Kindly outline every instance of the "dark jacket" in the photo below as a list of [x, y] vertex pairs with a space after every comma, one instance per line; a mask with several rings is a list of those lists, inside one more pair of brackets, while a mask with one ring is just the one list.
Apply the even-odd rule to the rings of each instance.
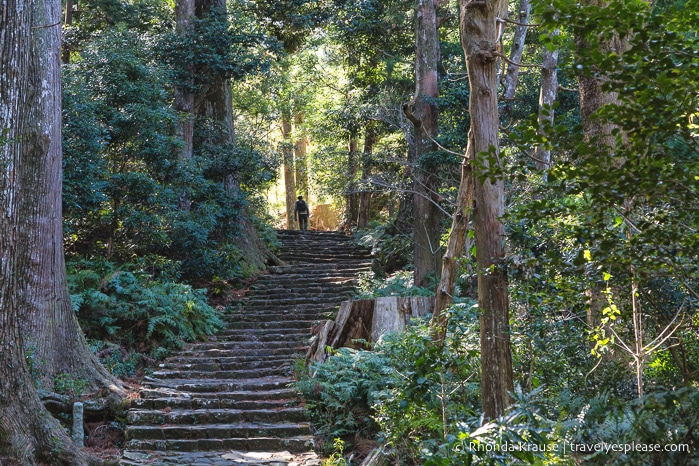
[[304, 215], [308, 216], [309, 215], [309, 211], [307, 203], [303, 200], [297, 200], [295, 204], [295, 206], [294, 213], [295, 217], [299, 215]]

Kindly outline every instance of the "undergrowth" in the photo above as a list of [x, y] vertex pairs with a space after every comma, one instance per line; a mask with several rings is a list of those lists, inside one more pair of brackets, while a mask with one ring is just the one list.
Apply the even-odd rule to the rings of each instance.
[[182, 348], [184, 342], [215, 333], [223, 324], [218, 312], [208, 304], [205, 290], [196, 290], [189, 285], [169, 280], [165, 277], [157, 278], [132, 264], [121, 266], [105, 261], [82, 261], [69, 265], [69, 285], [73, 306], [79, 318], [81, 327], [92, 342], [93, 349], [107, 367], [119, 376], [132, 375], [136, 368], [139, 355], [145, 355], [150, 358], [161, 359], [171, 351]]

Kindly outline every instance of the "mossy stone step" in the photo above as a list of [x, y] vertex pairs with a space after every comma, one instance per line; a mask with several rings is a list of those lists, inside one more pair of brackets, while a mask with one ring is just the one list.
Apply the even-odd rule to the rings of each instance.
[[143, 440], [160, 440], [181, 439], [188, 440], [211, 439], [247, 438], [270, 437], [286, 438], [311, 434], [310, 424], [306, 422], [294, 423], [260, 423], [236, 422], [235, 423], [219, 424], [185, 425], [161, 425], [155, 426], [143, 425], [131, 425], [126, 428], [126, 440], [138, 439]]
[[127, 417], [127, 423], [132, 426], [139, 426], [157, 424], [177, 425], [228, 424], [244, 423], [253, 424], [266, 424], [304, 422], [308, 421], [307, 413], [303, 408], [295, 407], [282, 407], [275, 409], [240, 409], [226, 408], [220, 409], [204, 408], [191, 410], [185, 409], [145, 410], [129, 410]]
[[262, 410], [264, 409], [273, 410], [279, 410], [286, 408], [295, 407], [299, 405], [298, 400], [294, 398], [264, 399], [244, 399], [251, 396], [257, 392], [241, 392], [240, 398], [217, 397], [208, 398], [204, 397], [193, 398], [189, 397], [157, 398], [142, 398], [134, 400], [131, 407], [136, 410], [165, 410], [172, 409], [191, 410], [214, 409]]
[[150, 439], [134, 439], [126, 442], [126, 450], [145, 450], [191, 452], [198, 451], [229, 451], [233, 450], [249, 452], [258, 451], [288, 451], [292, 453], [300, 453], [309, 451], [313, 449], [313, 438], [309, 435], [301, 435], [287, 438], [271, 437], [236, 438], [214, 439], [195, 439], [191, 440], [183, 439], [154, 440]]
[[[194, 403], [198, 400], [219, 400], [223, 403], [230, 401], [242, 400], [249, 401], [272, 400], [276, 401], [283, 400], [291, 400], [296, 398], [298, 394], [294, 389], [287, 387], [281, 387], [266, 389], [257, 387], [253, 390], [222, 391], [214, 392], [191, 393], [167, 388], [145, 388], [141, 390], [141, 395], [143, 399], [157, 400], [169, 400], [190, 399]], [[160, 409], [154, 404], [152, 409]], [[192, 407], [196, 407], [193, 403]]]
[[148, 379], [143, 382], [147, 387], [154, 388], [167, 388], [179, 391], [187, 391], [194, 394], [216, 392], [225, 392], [249, 390], [271, 390], [281, 388], [285, 388], [292, 383], [291, 377], [263, 377], [263, 378], [228, 380], [202, 379]]

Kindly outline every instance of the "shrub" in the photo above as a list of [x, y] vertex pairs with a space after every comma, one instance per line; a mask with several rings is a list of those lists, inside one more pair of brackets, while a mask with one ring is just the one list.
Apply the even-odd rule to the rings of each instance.
[[69, 281], [73, 305], [81, 321], [82, 328], [90, 338], [111, 340], [137, 352], [147, 352], [157, 358], [165, 355], [168, 351], [181, 348], [185, 342], [210, 334], [223, 326], [219, 313], [208, 305], [205, 290], [195, 290], [190, 285], [153, 279], [151, 275], [139, 270], [128, 270], [128, 264], [120, 268], [109, 262], [83, 262], [69, 267]]

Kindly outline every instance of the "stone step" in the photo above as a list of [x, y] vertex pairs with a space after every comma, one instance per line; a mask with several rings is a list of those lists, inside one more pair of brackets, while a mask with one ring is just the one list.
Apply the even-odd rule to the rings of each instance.
[[186, 391], [195, 394], [218, 392], [245, 391], [252, 390], [270, 390], [286, 388], [294, 381], [289, 377], [276, 376], [278, 377], [264, 377], [249, 379], [227, 380], [205, 379], [166, 379], [144, 378], [143, 385], [149, 388], [163, 388], [181, 392]]
[[281, 357], [292, 357], [307, 350], [307, 345], [300, 345], [292, 347], [272, 348], [273, 349], [261, 347], [257, 348], [237, 349], [234, 344], [229, 348], [223, 349], [215, 347], [199, 350], [190, 350], [182, 351], [177, 355], [185, 357], [196, 357], [201, 358], [209, 356], [218, 357], [230, 357], [237, 356], [249, 358], [254, 357], [262, 358]]
[[217, 424], [183, 425], [161, 425], [157, 426], [141, 425], [129, 425], [126, 430], [126, 440], [168, 440], [177, 439], [188, 440], [211, 439], [247, 438], [266, 437], [275, 437], [286, 438], [301, 435], [311, 435], [310, 425], [308, 422], [270, 423], [265, 423], [233, 422], [235, 423]]
[[233, 403], [237, 401], [265, 401], [270, 400], [275, 401], [295, 399], [299, 394], [296, 390], [287, 386], [282, 386], [266, 389], [257, 387], [253, 390], [247, 389], [243, 390], [194, 393], [190, 393], [168, 388], [145, 388], [141, 390], [141, 400], [145, 399], [152, 400], [154, 404], [150, 409], [157, 409], [163, 401], [188, 399], [192, 401], [191, 408], [195, 408], [198, 400], [202, 400], [201, 403], [216, 402], [216, 400], [221, 403], [220, 407], [228, 407], [227, 403]]
[[[165, 410], [169, 409], [190, 410], [217, 409], [256, 410], [278, 410], [299, 405], [297, 400], [291, 398], [269, 399], [245, 399], [245, 397], [254, 397], [257, 392], [235, 392], [235, 398], [230, 398], [226, 396], [218, 398], [208, 397], [198, 397], [194, 398], [188, 397], [156, 398], [140, 398], [132, 401], [132, 409], [149, 410]], [[295, 395], [295, 393], [290, 393], [287, 395]]]
[[230, 438], [217, 439], [167, 440], [136, 439], [130, 440], [125, 444], [126, 450], [148, 450], [189, 452], [198, 451], [229, 451], [234, 450], [247, 452], [286, 451], [293, 453], [307, 452], [313, 449], [313, 438], [309, 435], [300, 435], [286, 438], [272, 437]]
[[[159, 371], [153, 375], [161, 377], [158, 372], [163, 371], [173, 371], [210, 372], [256, 370], [262, 370], [277, 369], [281, 367], [288, 367], [293, 361], [292, 357], [280, 358], [272, 358], [242, 361], [220, 362], [213, 362], [207, 361], [203, 358], [183, 358], [177, 359], [159, 364]], [[191, 362], [193, 359], [197, 359], [200, 362]]]
[[264, 305], [268, 306], [272, 305], [277, 306], [293, 306], [299, 304], [326, 304], [330, 302], [341, 302], [350, 299], [351, 294], [335, 296], [333, 298], [315, 297], [298, 297], [278, 298], [274, 298], [259, 296], [254, 296], [248, 299], [248, 303], [251, 305]]
[[[317, 319], [306, 319], [304, 320], [272, 321], [266, 322], [242, 321], [229, 321], [228, 323], [229, 329], [245, 329], [258, 328], [274, 330], [309, 329], [315, 324]], [[231, 342], [238, 344], [242, 347], [246, 345], [249, 346], [260, 345], [256, 342]], [[285, 342], [268, 342], [270, 343], [268, 347], [273, 347], [275, 343], [280, 347], [289, 345], [289, 342]], [[203, 348], [208, 345], [211, 346], [211, 343], [198, 343], [191, 346], [199, 346]], [[219, 344], [223, 344], [225, 342], [218, 342]]]
[[135, 410], [130, 410], [127, 415], [127, 423], [131, 426], [166, 425], [185, 425], [192, 424], [196, 425], [215, 424], [239, 424], [243, 423], [252, 424], [269, 424], [301, 422], [307, 422], [308, 418], [305, 409], [298, 407], [283, 407], [279, 409], [215, 409], [211, 408], [197, 409]]
[[303, 296], [311, 294], [315, 296], [323, 296], [342, 295], [356, 292], [356, 287], [352, 284], [337, 284], [333, 283], [323, 284], [314, 283], [309, 285], [299, 285], [298, 283], [284, 284], [270, 282], [268, 283], [254, 285], [248, 292], [246, 297], [261, 295], [272, 297], [275, 296]]
[[283, 339], [292, 339], [296, 341], [305, 340], [309, 339], [311, 335], [308, 329], [285, 329], [284, 331], [268, 329], [262, 329], [262, 332], [258, 329], [231, 329], [223, 333], [219, 333], [214, 339], [210, 339], [209, 342], [216, 342], [225, 341], [229, 342], [236, 341], [253, 341], [262, 342], [277, 341]]
[[[260, 343], [255, 341], [217, 341], [213, 342], [206, 342], [192, 343], [187, 346], [187, 351], [225, 350], [226, 349], [240, 350], [251, 349], [253, 350], [264, 349], [270, 350], [284, 348], [296, 348], [300, 347], [299, 343], [295, 341], [273, 341]], [[293, 326], [288, 322], [275, 322], [265, 323], [265, 328], [270, 328], [274, 329], [277, 324], [285, 328], [297, 330], [304, 328], [310, 329], [314, 321], [294, 321]], [[244, 322], [233, 322], [229, 324], [235, 329], [242, 329], [249, 328], [252, 322], [242, 321]]]
[[292, 366], [292, 360], [274, 367], [255, 367], [242, 369], [228, 370], [215, 370], [217, 371], [184, 369], [176, 370], [159, 370], [153, 372], [153, 377], [160, 379], [192, 379], [203, 380], [216, 379], [223, 381], [233, 379], [250, 379], [274, 376], [284, 376], [290, 374]]

